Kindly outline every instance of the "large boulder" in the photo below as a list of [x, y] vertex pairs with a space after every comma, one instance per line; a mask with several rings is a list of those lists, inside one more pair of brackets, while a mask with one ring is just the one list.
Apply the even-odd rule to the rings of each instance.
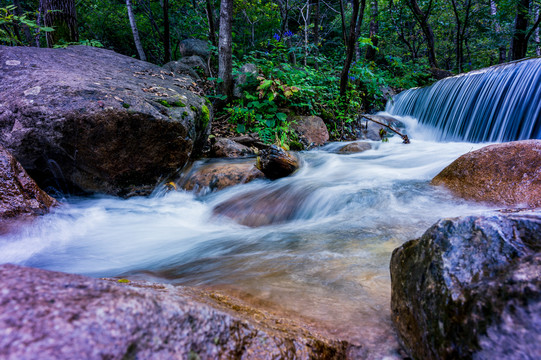
[[540, 358], [541, 348], [541, 213], [529, 213], [525, 212], [506, 215], [476, 216], [440, 220], [419, 239], [407, 242], [393, 252], [390, 266], [392, 285], [392, 319], [398, 331], [400, 340], [413, 359], [498, 359], [505, 358], [528, 359]]
[[537, 207], [541, 206], [541, 140], [525, 140], [487, 146], [478, 150], [466, 154], [460, 157], [439, 173], [431, 182], [435, 185], [443, 185], [456, 195], [466, 199], [491, 203], [506, 206], [518, 206]]
[[329, 134], [326, 126], [323, 120], [317, 116], [295, 116], [290, 119], [291, 123], [291, 127], [296, 133], [301, 143], [307, 148], [315, 146], [320, 146], [326, 143], [329, 139]]
[[41, 187], [47, 191], [47, 186], [60, 187], [62, 191], [77, 191], [102, 192], [115, 195], [148, 194], [160, 179], [173, 173], [201, 150], [209, 133], [211, 110], [203, 98], [189, 90], [193, 85], [191, 78], [176, 76], [172, 73], [163, 71], [160, 67], [106, 50], [84, 46], [76, 46], [63, 49], [43, 49], [28, 47], [6, 47], [0, 46], [0, 69], [2, 88], [0, 95], [0, 143], [9, 149]]
[[347, 343], [322, 338], [290, 322], [230, 301], [219, 294], [209, 294], [192, 289], [167, 285], [136, 282], [130, 283], [92, 279], [80, 276], [10, 265], [0, 265], [0, 355], [5, 360], [46, 359], [161, 359], [340, 359], [345, 357]]
[[41, 215], [47, 213], [51, 207], [57, 205], [56, 200], [41, 190], [38, 186], [28, 175], [21, 165], [17, 161], [4, 147], [0, 145], [0, 221], [2, 219], [23, 216]]
[[235, 185], [247, 183], [259, 178], [265, 178], [264, 174], [255, 167], [255, 161], [230, 162], [212, 162], [196, 166], [189, 171], [187, 175], [180, 181], [182, 188], [189, 191], [193, 191], [198, 194], [203, 194], [224, 189]]
[[179, 50], [182, 57], [197, 56], [206, 59], [210, 56], [209, 44], [205, 41], [197, 39], [186, 39], [179, 42]]

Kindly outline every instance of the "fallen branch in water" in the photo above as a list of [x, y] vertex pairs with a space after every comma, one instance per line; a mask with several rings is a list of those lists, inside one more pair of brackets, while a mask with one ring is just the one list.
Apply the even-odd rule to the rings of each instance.
[[382, 126], [386, 127], [398, 135], [403, 139], [403, 143], [405, 144], [409, 144], [411, 142], [410, 141], [407, 135], [401, 133], [389, 125], [373, 119], [361, 114], [361, 115], [358, 116], [374, 122]]

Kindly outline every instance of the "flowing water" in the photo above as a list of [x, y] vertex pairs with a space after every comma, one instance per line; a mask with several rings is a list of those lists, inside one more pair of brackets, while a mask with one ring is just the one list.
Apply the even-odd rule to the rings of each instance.
[[387, 110], [391, 115], [413, 116], [422, 123], [438, 130], [438, 138], [445, 140], [466, 140], [475, 142], [488, 141], [499, 142], [526, 139], [541, 139], [541, 58], [534, 58], [478, 70], [441, 80], [429, 87], [404, 91], [395, 97], [394, 101], [387, 104]]
[[[431, 178], [460, 155], [478, 148], [483, 144], [434, 142], [434, 135], [410, 119], [405, 119], [412, 142], [406, 146], [396, 137], [388, 143], [372, 142], [373, 149], [362, 153], [347, 155], [334, 153], [341, 144], [334, 143], [315, 151], [300, 153], [304, 166], [292, 176], [275, 181], [259, 180], [200, 197], [186, 192], [156, 192], [155, 196], [124, 199], [111, 197], [69, 198], [54, 212], [0, 239], [0, 261], [98, 277], [128, 277], [225, 290], [260, 303], [282, 314], [298, 318], [331, 334], [363, 346], [365, 356], [369, 358], [396, 357], [397, 341], [391, 326], [389, 262], [392, 250], [408, 240], [418, 237], [439, 218], [485, 212], [490, 208], [456, 199], [444, 190], [430, 185]], [[257, 228], [245, 227], [226, 218], [213, 216], [212, 208], [226, 200], [255, 191], [262, 194], [272, 192], [286, 201], [293, 196], [300, 203], [290, 222]]]

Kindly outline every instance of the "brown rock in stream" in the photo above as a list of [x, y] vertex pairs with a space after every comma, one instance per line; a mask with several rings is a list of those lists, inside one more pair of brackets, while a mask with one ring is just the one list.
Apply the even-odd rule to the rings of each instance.
[[274, 317], [264, 312], [241, 306], [222, 296], [184, 287], [136, 282], [124, 283], [93, 279], [81, 276], [5, 264], [0, 266], [0, 357], [7, 360], [54, 359], [202, 359], [345, 359], [347, 343], [326, 339], [287, 320]]
[[255, 167], [255, 163], [252, 158], [252, 161], [234, 162], [213, 162], [196, 167], [190, 171], [186, 177], [181, 182], [183, 189], [190, 191], [194, 190], [197, 194], [220, 190], [232, 186], [249, 182], [259, 178], [265, 178], [264, 174]]
[[339, 153], [358, 153], [366, 151], [371, 149], [372, 147], [370, 143], [364, 142], [355, 142], [345, 145], [338, 150]]
[[541, 140], [525, 140], [487, 146], [478, 150], [468, 153], [460, 157], [439, 173], [431, 182], [435, 185], [443, 185], [456, 195], [466, 199], [491, 203], [506, 206], [518, 206], [541, 207]]
[[300, 166], [298, 158], [290, 153], [274, 145], [260, 151], [256, 165], [258, 169], [264, 173], [266, 177], [272, 180], [288, 176], [297, 170]]
[[213, 215], [225, 216], [234, 220], [240, 224], [252, 227], [256, 227], [282, 223], [292, 219], [301, 207], [309, 192], [307, 189], [297, 189], [287, 186], [264, 191], [254, 191], [236, 196], [217, 205], [213, 210]]
[[51, 207], [57, 205], [56, 200], [41, 190], [38, 186], [28, 175], [21, 165], [17, 161], [4, 147], [0, 145], [0, 220], [3, 218], [10, 218], [19, 216], [40, 215], [47, 213]]
[[295, 116], [289, 120], [292, 122], [291, 127], [297, 134], [302, 144], [307, 148], [315, 146], [320, 146], [326, 143], [329, 139], [329, 134], [326, 126], [323, 120], [317, 116]]

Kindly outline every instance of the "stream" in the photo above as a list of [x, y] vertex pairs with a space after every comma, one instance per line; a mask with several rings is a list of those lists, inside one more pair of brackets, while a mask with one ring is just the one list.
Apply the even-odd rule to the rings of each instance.
[[[372, 142], [373, 149], [362, 153], [344, 155], [335, 152], [343, 143], [332, 143], [316, 150], [299, 153], [303, 167], [292, 176], [275, 181], [259, 180], [199, 197], [187, 192], [157, 190], [153, 196], [125, 199], [101, 196], [63, 199], [63, 206], [13, 233], [1, 235], [0, 244], [0, 261], [96, 277], [121, 277], [219, 289], [287, 316], [298, 318], [322, 331], [362, 346], [366, 358], [398, 358], [398, 344], [390, 321], [390, 286], [389, 263], [392, 251], [406, 241], [418, 237], [439, 218], [482, 213], [492, 208], [458, 199], [445, 190], [429, 185], [431, 178], [460, 155], [487, 145], [462, 142], [437, 142], [435, 132], [418, 124], [413, 118], [403, 118], [412, 144], [404, 145], [396, 135], [388, 143]], [[211, 209], [224, 201], [254, 191], [261, 194], [272, 192], [284, 200], [294, 196], [303, 199], [292, 219], [285, 223], [255, 228], [240, 225], [227, 218], [214, 216]]]

